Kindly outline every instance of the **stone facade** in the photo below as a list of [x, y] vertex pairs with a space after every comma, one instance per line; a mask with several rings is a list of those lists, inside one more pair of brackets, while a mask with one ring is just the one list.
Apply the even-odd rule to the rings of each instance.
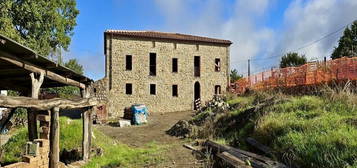
[[[229, 84], [229, 48], [230, 44], [221, 44], [174, 40], [166, 39], [154, 39], [131, 37], [115, 36], [109, 34], [105, 34], [106, 74], [105, 78], [107, 87], [109, 117], [119, 117], [123, 116], [124, 108], [129, 107], [133, 104], [146, 104], [150, 113], [157, 113], [172, 112], [192, 110], [194, 106], [195, 83], [198, 82], [200, 86], [200, 97], [202, 102], [212, 99], [215, 94], [216, 87], [220, 85], [221, 95], [226, 91]], [[156, 76], [149, 76], [149, 58], [150, 53], [156, 53]], [[194, 56], [200, 56], [200, 77], [194, 77]], [[126, 55], [132, 55], [132, 70], [126, 70]], [[178, 72], [172, 72], [173, 57], [178, 59]], [[126, 84], [132, 84], [132, 95], [126, 94]], [[156, 88], [155, 96], [150, 94], [150, 84], [154, 84]], [[178, 89], [178, 97], [173, 97], [173, 85], [177, 85]], [[220, 70], [217, 72], [215, 68], [216, 59], [220, 60]]]

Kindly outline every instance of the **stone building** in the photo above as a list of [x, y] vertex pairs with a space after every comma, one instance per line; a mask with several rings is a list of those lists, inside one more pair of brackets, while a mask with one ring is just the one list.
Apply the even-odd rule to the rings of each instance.
[[167, 33], [151, 31], [130, 31], [108, 30], [104, 32], [105, 70], [105, 81], [108, 104], [109, 117], [118, 117], [122, 116], [125, 108], [129, 107], [133, 104], [145, 104], [148, 108], [150, 113], [157, 113], [183, 111], [195, 109], [195, 99], [204, 102], [210, 100], [215, 95], [224, 93], [229, 85], [229, 75], [230, 49], [231, 41], [204, 37], [173, 33]]

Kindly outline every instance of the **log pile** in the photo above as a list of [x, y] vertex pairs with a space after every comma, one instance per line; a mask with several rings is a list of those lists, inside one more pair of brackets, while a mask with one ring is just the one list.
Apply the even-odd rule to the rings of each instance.
[[232, 166], [233, 167], [241, 167], [246, 168], [250, 167], [255, 168], [287, 168], [287, 166], [281, 163], [264, 156], [258, 155], [257, 154], [234, 148], [229, 146], [219, 144], [209, 140], [207, 140], [204, 145], [212, 154], [216, 156]]

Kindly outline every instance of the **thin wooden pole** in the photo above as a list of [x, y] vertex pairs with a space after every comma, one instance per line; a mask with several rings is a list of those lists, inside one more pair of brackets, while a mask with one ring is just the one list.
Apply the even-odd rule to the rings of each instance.
[[59, 109], [60, 108], [56, 107], [51, 110], [51, 114], [50, 133], [50, 146], [49, 167], [52, 168], [58, 168], [59, 162], [59, 138], [60, 134], [59, 133], [60, 129], [59, 122]]

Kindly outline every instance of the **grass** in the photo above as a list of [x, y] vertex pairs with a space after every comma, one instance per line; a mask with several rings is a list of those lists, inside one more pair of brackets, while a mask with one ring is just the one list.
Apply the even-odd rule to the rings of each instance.
[[[335, 93], [329, 94], [323, 94], [319, 96], [292, 96], [270, 93], [269, 94], [263, 93], [246, 97], [236, 97], [227, 102], [231, 104], [242, 104], [245, 106], [239, 106], [228, 114], [224, 116], [224, 119], [216, 121], [230, 121], [226, 123], [215, 123], [223, 128], [215, 128], [221, 131], [218, 137], [215, 137], [219, 143], [232, 145], [247, 150], [253, 149], [244, 142], [247, 137], [252, 137], [271, 148], [274, 152], [274, 157], [290, 166], [309, 167], [317, 168], [320, 167], [332, 168], [339, 167], [357, 167], [357, 95], [343, 92]], [[241, 114], [260, 103], [267, 97], [277, 99], [284, 98], [284, 102], [272, 104], [260, 110], [254, 112], [260, 114], [245, 116]], [[247, 117], [242, 121], [242, 116]], [[227, 124], [232, 122], [236, 124]]]
[[1, 150], [0, 155], [1, 153], [1, 156], [0, 161], [2, 165], [4, 165], [16, 162], [21, 161], [22, 154], [24, 153], [24, 149], [27, 139], [27, 128], [20, 128], [14, 132], [15, 136], [12, 136], [7, 143], [0, 148]]
[[340, 101], [331, 101], [328, 99], [312, 96], [293, 97], [289, 102], [273, 106], [275, 112], [263, 117], [262, 120], [253, 134], [253, 136], [266, 144], [269, 144], [273, 149], [277, 151], [281, 158], [286, 162], [299, 165], [303, 167], [357, 167], [357, 130], [355, 126], [348, 123], [346, 119], [357, 119], [357, 110], [351, 104], [347, 104]]
[[[118, 143], [118, 142], [94, 129], [94, 136], [92, 140], [94, 146], [102, 148], [104, 152], [103, 156], [94, 157], [85, 167], [88, 168], [113, 167], [141, 167], [145, 165], [155, 165], [162, 162], [165, 159], [162, 154], [166, 149], [166, 146], [160, 146], [153, 142], [149, 144], [142, 148], [132, 148], [126, 145]], [[81, 146], [82, 136], [82, 120], [72, 120], [68, 118], [64, 117], [60, 117], [60, 150], [66, 149], [68, 150], [82, 147]], [[2, 154], [0, 160], [2, 165], [21, 161], [21, 157], [24, 152], [24, 147], [26, 143], [27, 139], [27, 128], [21, 128], [16, 130], [15, 134], [1, 149]]]
[[86, 168], [90, 168], [109, 167], [142, 167], [145, 165], [156, 165], [164, 161], [165, 159], [162, 154], [163, 151], [165, 151], [165, 147], [157, 145], [155, 142], [147, 144], [145, 148], [131, 148], [126, 145], [115, 142], [113, 139], [104, 135], [99, 131], [95, 131], [95, 137], [94, 145], [99, 146], [104, 149], [104, 155], [100, 157], [96, 157], [92, 159], [88, 164], [83, 167]]

